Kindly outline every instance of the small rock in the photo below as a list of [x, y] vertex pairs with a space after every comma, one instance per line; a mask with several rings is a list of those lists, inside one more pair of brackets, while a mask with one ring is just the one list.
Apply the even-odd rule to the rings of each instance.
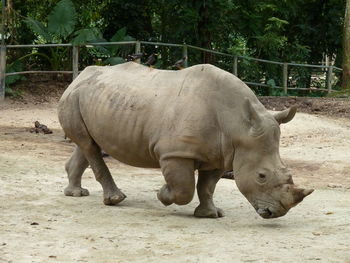
[[334, 212], [326, 212], [325, 215], [329, 215], [334, 214]]
[[45, 134], [52, 134], [52, 132], [46, 125], [42, 124], [38, 121], [35, 121], [34, 126], [34, 127], [29, 130], [32, 133], [37, 133], [41, 132]]
[[312, 106], [312, 102], [307, 100], [308, 101], [304, 101], [303, 104], [307, 106]]
[[29, 224], [31, 225], [38, 225], [40, 224], [36, 222], [32, 222], [32, 223]]
[[312, 232], [312, 234], [316, 236], [320, 236], [321, 234], [321, 232]]

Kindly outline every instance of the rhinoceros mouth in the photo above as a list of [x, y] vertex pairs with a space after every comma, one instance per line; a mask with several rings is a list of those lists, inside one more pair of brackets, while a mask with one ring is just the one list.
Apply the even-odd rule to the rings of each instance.
[[256, 211], [261, 217], [266, 219], [269, 218], [273, 218], [273, 212], [268, 208], [258, 208]]
[[288, 210], [286, 210], [282, 205], [279, 209], [275, 210], [275, 208], [267, 208], [269, 207], [261, 208], [257, 208], [256, 211], [262, 218], [266, 219], [270, 219], [280, 217], [286, 214]]
[[274, 202], [260, 199], [256, 199], [253, 206], [258, 214], [263, 218], [268, 219], [280, 217], [286, 214], [288, 211], [281, 201]]

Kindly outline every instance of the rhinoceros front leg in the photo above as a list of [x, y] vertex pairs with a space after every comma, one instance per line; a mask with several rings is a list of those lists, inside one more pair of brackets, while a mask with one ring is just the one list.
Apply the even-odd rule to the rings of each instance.
[[199, 198], [200, 204], [195, 210], [194, 215], [197, 217], [205, 217], [212, 218], [223, 217], [224, 215], [223, 211], [215, 206], [213, 202], [213, 194], [217, 183], [221, 177], [223, 171], [219, 170], [215, 170], [213, 171], [199, 171], [198, 174], [197, 193]]
[[69, 185], [65, 188], [64, 193], [67, 196], [72, 196], [76, 197], [85, 196], [89, 195], [89, 191], [86, 189], [81, 187], [81, 181], [82, 175], [85, 170], [88, 166], [88, 162], [79, 147], [76, 147], [71, 157], [67, 162], [65, 166], [66, 171], [68, 175]]
[[161, 160], [160, 164], [162, 172], [164, 176], [166, 183], [160, 190], [157, 195], [158, 199], [166, 206], [170, 205], [174, 203], [178, 205], [184, 205], [189, 203], [193, 199], [195, 187], [194, 166], [194, 161], [190, 159], [173, 158], [171, 159]]

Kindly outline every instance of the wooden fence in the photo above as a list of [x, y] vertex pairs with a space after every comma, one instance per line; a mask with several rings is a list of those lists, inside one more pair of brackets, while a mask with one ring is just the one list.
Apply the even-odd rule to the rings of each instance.
[[[50, 73], [73, 74], [74, 79], [79, 73], [79, 46], [71, 44], [40, 44], [18, 45], [5, 45], [3, 36], [0, 49], [0, 101], [4, 99], [5, 95], [5, 82], [6, 76], [18, 75], [19, 74]], [[72, 47], [72, 71], [26, 71], [6, 73], [6, 53], [7, 49], [24, 48], [37, 48], [40, 47]], [[119, 45], [135, 45], [135, 53], [140, 53], [142, 44], [143, 45], [164, 46], [182, 48], [182, 52], [183, 56], [187, 56], [188, 60], [191, 59], [188, 55], [188, 50], [191, 49], [206, 52], [217, 55], [229, 57], [233, 58], [232, 71], [233, 74], [239, 77], [238, 74], [239, 61], [247, 60], [278, 65], [281, 65], [282, 81], [282, 86], [274, 86], [274, 88], [283, 90], [283, 94], [287, 94], [289, 90], [313, 90], [309, 88], [288, 87], [288, 68], [291, 66], [315, 68], [326, 70], [327, 74], [326, 81], [326, 89], [317, 88], [317, 90], [332, 93], [333, 72], [338, 71], [342, 71], [342, 69], [331, 65], [315, 65], [279, 62], [243, 56], [233, 55], [185, 44], [176, 44], [156, 42], [138, 41], [125, 41], [123, 42], [110, 42], [90, 43], [80, 46], [96, 46]], [[245, 84], [253, 86], [270, 87], [267, 84], [258, 82], [252, 82], [246, 81]]]

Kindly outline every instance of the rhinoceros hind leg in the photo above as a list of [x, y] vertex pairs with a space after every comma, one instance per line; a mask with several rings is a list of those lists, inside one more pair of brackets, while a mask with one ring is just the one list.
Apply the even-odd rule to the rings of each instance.
[[215, 206], [213, 202], [213, 195], [216, 185], [220, 178], [222, 174], [222, 170], [215, 170], [213, 171], [199, 171], [198, 177], [197, 190], [198, 195], [200, 203], [198, 207], [195, 210], [194, 215], [197, 217], [201, 217], [216, 218], [224, 216], [223, 210]]
[[165, 205], [170, 205], [174, 203], [178, 205], [184, 205], [189, 203], [193, 199], [195, 187], [194, 168], [194, 161], [189, 159], [174, 158], [172, 159], [167, 159], [160, 162], [161, 167], [166, 183], [160, 190], [157, 195], [158, 199]]
[[87, 167], [88, 166], [88, 162], [79, 147], [76, 147], [71, 157], [67, 162], [65, 166], [66, 171], [68, 175], [69, 185], [65, 188], [64, 193], [67, 196], [75, 196], [73, 197], [88, 196], [90, 192], [86, 189], [81, 187], [81, 178], [83, 173]]
[[89, 164], [90, 164], [96, 179], [101, 185], [103, 189], [104, 204], [109, 205], [114, 205], [125, 199], [126, 197], [116, 185], [102, 157], [101, 149], [90, 135], [81, 115], [80, 109], [76, 107], [79, 106], [79, 93], [75, 93], [61, 103], [59, 111], [59, 119], [65, 134], [78, 146], [66, 166], [69, 177], [69, 185], [66, 189], [65, 193], [69, 195], [79, 195], [79, 190], [81, 195], [88, 194], [87, 190], [80, 189], [81, 177], [83, 172]]
[[115, 205], [119, 203], [125, 199], [126, 195], [118, 188], [113, 179], [109, 170], [102, 157], [101, 149], [96, 143], [92, 142], [91, 144], [85, 145], [84, 151], [84, 155], [85, 155], [94, 173], [96, 179], [101, 185], [103, 189], [103, 195], [104, 199], [103, 201], [105, 205]]
[[117, 189], [114, 193], [110, 194], [108, 194], [104, 193], [104, 201], [103, 201], [105, 205], [115, 205], [119, 203], [124, 200], [127, 196], [119, 189]]

